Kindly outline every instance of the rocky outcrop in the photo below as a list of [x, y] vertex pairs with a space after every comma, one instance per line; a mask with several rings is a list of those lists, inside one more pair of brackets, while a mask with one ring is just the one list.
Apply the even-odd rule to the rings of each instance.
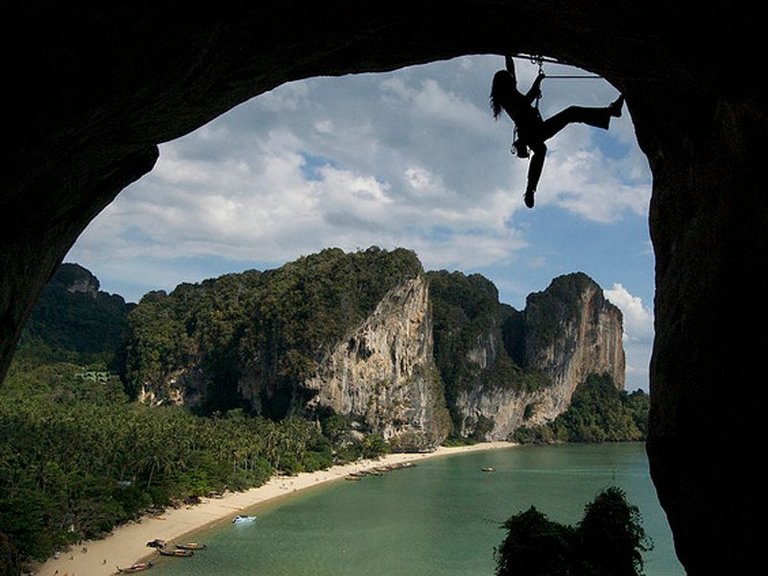
[[[271, 312], [245, 309], [240, 318], [234, 318], [226, 331], [242, 334], [235, 340], [220, 341], [217, 347], [209, 348], [197, 332], [184, 333], [185, 325], [200, 323], [203, 316], [202, 287], [184, 286], [185, 316], [179, 316], [176, 293], [144, 299], [134, 318], [134, 348], [151, 349], [145, 357], [134, 356], [138, 401], [151, 405], [172, 404], [196, 407], [224, 407], [215, 398], [229, 397], [231, 408], [242, 402], [258, 413], [280, 417], [290, 413], [325, 415], [332, 413], [346, 416], [360, 429], [381, 434], [395, 449], [407, 451], [432, 450], [446, 438], [451, 429], [440, 376], [434, 362], [432, 321], [427, 280], [422, 273], [398, 283], [383, 295], [369, 315], [357, 324], [350, 325], [335, 339], [320, 346], [324, 352], [312, 362], [310, 373], [302, 377], [301, 370], [310, 360], [286, 364], [281, 358], [297, 356], [300, 348], [283, 348], [268, 331], [244, 335], [243, 325], [264, 325]], [[298, 335], [321, 332], [323, 312], [340, 316], [341, 310], [329, 309], [335, 301], [329, 300], [297, 315], [315, 317], [314, 323], [302, 324], [298, 321], [279, 324], [282, 332]], [[156, 350], [168, 341], [187, 341], [183, 349], [166, 349], [166, 354], [183, 358], [182, 362], [151, 371], [147, 365]], [[251, 299], [260, 302], [269, 284], [253, 292]], [[341, 289], [341, 298], [350, 301], [356, 296]], [[228, 349], [246, 349], [242, 355], [230, 356]], [[139, 323], [138, 315], [151, 316], [148, 324]], [[308, 348], [317, 348], [317, 341], [310, 338]], [[209, 315], [220, 318], [223, 312], [219, 309]], [[226, 357], [227, 366], [212, 359]], [[355, 257], [343, 255], [334, 264]], [[308, 293], [299, 293], [301, 299], [308, 298]], [[265, 351], [275, 347], [272, 357]], [[369, 268], [376, 263], [369, 257]]]
[[348, 415], [372, 430], [383, 434], [384, 438], [400, 449], [409, 451], [431, 449], [440, 443], [451, 430], [441, 383], [433, 358], [431, 313], [426, 278], [420, 276], [390, 290], [363, 324], [335, 347], [314, 374], [303, 383], [305, 388], [316, 393], [306, 406], [313, 410], [330, 410], [336, 413]]
[[211, 412], [244, 406], [257, 413], [279, 419], [294, 413], [316, 418], [334, 414], [346, 416], [358, 429], [382, 434], [397, 450], [432, 450], [451, 433], [483, 440], [507, 439], [520, 425], [546, 423], [568, 408], [573, 391], [592, 373], [608, 374], [620, 388], [624, 382], [621, 312], [604, 299], [600, 287], [582, 273], [556, 278], [544, 292], [531, 295], [523, 313], [499, 302], [497, 288], [483, 276], [441, 272], [425, 273], [415, 254], [402, 248], [389, 253], [374, 247], [350, 255], [334, 248], [298, 260], [273, 271], [232, 274], [197, 285], [182, 284], [169, 295], [162, 292], [148, 294], [131, 314], [132, 338], [128, 353], [129, 375], [141, 401], [153, 405], [179, 403]]
[[[428, 273], [434, 288], [432, 299], [438, 312], [451, 305], [444, 300], [455, 299], [450, 322], [437, 320], [437, 337], [444, 347], [449, 340], [451, 364], [441, 361], [436, 369], [432, 354], [432, 329], [427, 284], [421, 276], [393, 289], [359, 328], [336, 347], [305, 386], [317, 393], [307, 406], [350, 415], [396, 442], [399, 436], [428, 439], [428, 444], [446, 434], [442, 385], [452, 388], [448, 401], [458, 435], [484, 440], [508, 440], [519, 426], [547, 423], [566, 410], [576, 388], [591, 374], [608, 374], [619, 389], [623, 389], [625, 365], [621, 311], [604, 298], [601, 288], [583, 272], [559, 277], [543, 292], [530, 295], [522, 315], [498, 302], [497, 290], [490, 282], [478, 275]], [[457, 323], [456, 307], [483, 311]], [[519, 367], [513, 359], [516, 355], [525, 359]], [[514, 341], [522, 350], [510, 349]], [[522, 335], [510, 334], [522, 329]]]
[[107, 363], [112, 370], [119, 372], [128, 332], [127, 317], [131, 307], [121, 296], [100, 291], [100, 281], [89, 271], [77, 264], [66, 263], [61, 265], [43, 290], [26, 324], [18, 352], [21, 357], [45, 356], [49, 360], [77, 363], [85, 365], [100, 362]]
[[[365, 375], [382, 382], [392, 371], [397, 384], [414, 377], [420, 368], [426, 376], [430, 365], [418, 362], [431, 354], [431, 340], [420, 341], [416, 330], [419, 313], [425, 325], [420, 329], [431, 337], [426, 308], [426, 297], [413, 282], [424, 276], [421, 264], [412, 251], [399, 249], [389, 252], [374, 247], [348, 255], [338, 249], [328, 249], [263, 273], [256, 271], [232, 274], [198, 284], [182, 284], [170, 294], [149, 293], [131, 314], [132, 338], [128, 353], [128, 375], [143, 399], [153, 404], [171, 402], [200, 407], [205, 413], [243, 407], [270, 418], [281, 419], [291, 414], [332, 409], [325, 403], [307, 403], [317, 395], [316, 376], [337, 348], [357, 348], [356, 359], [367, 357], [376, 335], [394, 340], [389, 355], [396, 354], [391, 368], [370, 364]], [[397, 335], [396, 316], [404, 314], [411, 319], [402, 333]], [[355, 415], [363, 415], [358, 404], [354, 404]], [[381, 322], [393, 333], [382, 333]]]
[[53, 284], [58, 284], [62, 286], [70, 293], [80, 293], [87, 294], [95, 298], [99, 294], [100, 283], [96, 276], [78, 264], [66, 263], [61, 265], [49, 283], [49, 286]]
[[[552, 420], [568, 408], [575, 389], [592, 374], [608, 374], [619, 389], [623, 389], [625, 373], [622, 316], [620, 310], [605, 299], [600, 287], [582, 272], [556, 278], [545, 291], [530, 295], [522, 315], [506, 326], [506, 335], [499, 320], [487, 322], [485, 330], [473, 340], [464, 357], [467, 372], [475, 380], [461, 386], [452, 403], [461, 435], [489, 440], [508, 439], [519, 426], [542, 424]], [[523, 357], [521, 366], [526, 372], [507, 371], [507, 376], [493, 378], [486, 375], [499, 370], [497, 365], [514, 357]]]
[[596, 283], [582, 272], [556, 278], [544, 292], [529, 295], [524, 313], [525, 331], [525, 367], [544, 372], [551, 379], [553, 388], [562, 390], [562, 394], [552, 400], [550, 412], [561, 412], [568, 408], [574, 389], [592, 374], [608, 374], [619, 389], [623, 389], [625, 380], [625, 356], [623, 344], [623, 320], [621, 311], [604, 298], [602, 290]]

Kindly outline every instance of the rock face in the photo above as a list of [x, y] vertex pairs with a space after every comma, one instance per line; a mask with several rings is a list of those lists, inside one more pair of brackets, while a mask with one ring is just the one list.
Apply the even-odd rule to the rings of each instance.
[[[158, 156], [157, 144], [182, 136], [238, 104], [290, 80], [314, 76], [387, 70], [467, 54], [544, 54], [602, 75], [626, 96], [639, 144], [649, 160], [654, 179], [650, 226], [656, 258], [655, 340], [651, 371], [651, 417], [648, 450], [653, 478], [673, 530], [677, 551], [689, 574], [748, 573], [763, 540], [751, 527], [763, 520], [754, 504], [763, 493], [752, 468], [752, 457], [764, 442], [761, 399], [752, 402], [763, 368], [749, 359], [762, 357], [767, 337], [743, 329], [741, 316], [725, 305], [739, 286], [739, 303], [756, 327], [768, 323], [766, 260], [768, 253], [768, 202], [761, 156], [768, 147], [768, 99], [765, 84], [753, 78], [761, 64], [765, 25], [751, 4], [741, 3], [726, 10], [681, 0], [642, 3], [618, 0], [556, 2], [460, 0], [439, 6], [395, 0], [369, 3], [367, 11], [352, 10], [348, 2], [333, 0], [321, 4], [297, 0], [282, 3], [192, 4], [181, 14], [159, 3], [112, 2], [104, 5], [9, 1], [4, 13], [5, 27], [16, 32], [3, 52], [6, 83], [12, 87], [4, 131], [7, 148], [0, 183], [0, 375], [4, 375], [25, 321], [40, 290], [84, 228], [126, 186], [151, 170]], [[722, 454], [733, 455], [723, 467]]]
[[57, 271], [51, 281], [62, 286], [70, 293], [80, 293], [87, 294], [95, 298], [99, 291], [100, 283], [96, 277], [91, 272], [76, 264], [63, 264]]
[[[529, 296], [525, 310], [502, 328], [502, 322], [489, 322], [485, 331], [476, 338], [464, 357], [473, 380], [464, 384], [456, 395], [453, 408], [459, 419], [460, 432], [464, 436], [491, 440], [508, 439], [520, 425], [541, 424], [552, 420], [568, 408], [575, 389], [591, 374], [608, 374], [620, 390], [624, 387], [625, 360], [622, 338], [623, 326], [621, 311], [605, 299], [599, 286], [582, 272], [556, 278], [546, 290]], [[536, 383], [529, 374], [527, 380], [513, 379], [515, 383], [483, 376], [497, 368], [507, 354], [523, 358], [521, 365], [527, 372], [536, 374], [545, 383]]]
[[565, 391], [558, 398], [554, 398], [550, 409], [559, 413], [565, 410], [576, 387], [591, 374], [608, 374], [619, 389], [623, 389], [625, 380], [625, 357], [623, 345], [623, 318], [620, 310], [605, 299], [601, 288], [582, 272], [556, 278], [545, 292], [529, 295], [525, 312], [525, 364], [528, 368], [542, 371], [550, 377], [554, 387]]
[[[547, 290], [530, 296], [523, 314], [499, 303], [496, 289], [484, 278], [477, 276], [467, 283], [477, 291], [473, 294], [459, 288], [465, 307], [472, 307], [473, 296], [486, 303], [488, 314], [477, 318], [463, 354], [456, 345], [448, 352], [456, 363], [434, 362], [430, 298], [426, 280], [421, 276], [391, 290], [373, 313], [349, 338], [338, 344], [314, 376], [303, 385], [318, 394], [308, 404], [315, 408], [323, 407], [359, 418], [397, 443], [398, 436], [425, 438], [427, 442], [407, 441], [406, 449], [433, 446], [447, 434], [442, 386], [452, 386], [454, 392], [446, 394], [458, 435], [483, 440], [505, 440], [522, 424], [541, 424], [552, 420], [568, 408], [574, 391], [591, 374], [609, 374], [619, 389], [623, 389], [625, 365], [622, 337], [623, 329], [621, 311], [605, 299], [599, 286], [582, 272], [557, 278]], [[444, 307], [449, 292], [467, 281], [461, 273], [448, 275], [448, 286], [436, 287], [431, 299], [435, 307]], [[441, 322], [437, 328], [439, 340], [444, 343], [451, 333], [461, 333], [460, 339], [468, 336], [459, 325]], [[523, 335], [510, 333], [520, 328], [514, 321], [505, 326], [502, 319], [520, 315]], [[512, 347], [516, 336], [525, 360], [519, 367], [512, 358], [522, 353]], [[463, 374], [457, 382], [449, 383], [454, 370]], [[446, 280], [430, 272], [431, 284]]]
[[280, 419], [294, 413], [316, 418], [331, 414], [345, 415], [360, 429], [380, 433], [396, 449], [411, 451], [435, 449], [454, 428], [458, 435], [483, 440], [507, 439], [521, 425], [549, 422], [568, 408], [573, 391], [591, 374], [608, 374], [620, 388], [624, 381], [621, 313], [603, 298], [601, 288], [582, 273], [559, 277], [544, 292], [531, 295], [523, 313], [499, 302], [496, 287], [481, 275], [424, 271], [414, 253], [401, 249], [389, 253], [374, 247], [351, 255], [333, 248], [264, 273], [253, 271], [180, 286], [170, 294], [150, 293], [131, 314], [132, 336], [128, 353], [129, 375], [141, 401], [151, 405], [178, 403], [211, 412], [245, 405], [260, 414]]
[[434, 448], [447, 436], [450, 426], [440, 379], [434, 362], [431, 317], [426, 277], [420, 276], [390, 290], [362, 325], [334, 348], [312, 377], [305, 381], [304, 387], [317, 393], [308, 403], [310, 409], [327, 409], [361, 420], [372, 429], [380, 432], [398, 448], [409, 451]]

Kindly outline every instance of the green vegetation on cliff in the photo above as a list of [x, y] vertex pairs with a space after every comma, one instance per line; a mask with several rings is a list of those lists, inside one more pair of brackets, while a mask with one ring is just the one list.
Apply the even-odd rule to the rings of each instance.
[[[464, 387], [480, 384], [502, 387], [528, 388], [546, 384], [546, 382], [531, 380], [530, 375], [523, 372], [519, 363], [513, 359], [521, 356], [520, 351], [513, 346], [520, 341], [518, 334], [521, 330], [522, 315], [512, 307], [499, 302], [497, 289], [489, 280], [478, 274], [467, 276], [460, 272], [437, 271], [428, 273], [433, 314], [435, 359], [448, 389], [459, 390]], [[488, 359], [487, 369], [482, 369], [478, 364], [466, 361], [472, 351], [487, 344], [496, 350], [496, 357]], [[493, 344], [487, 341], [492, 338]]]
[[630, 393], [617, 389], [611, 378], [606, 375], [592, 375], [574, 391], [570, 407], [552, 422], [539, 426], [518, 428], [514, 434], [514, 440], [521, 443], [578, 442], [588, 443], [634, 441], [641, 441], [646, 439], [648, 424], [649, 396], [640, 390]]
[[[522, 369], [523, 315], [511, 307], [499, 302], [497, 289], [489, 280], [478, 274], [468, 275], [458, 272], [439, 271], [426, 273], [430, 284], [430, 297], [432, 304], [435, 361], [444, 382], [447, 402], [457, 429], [462, 417], [456, 410], [456, 400], [461, 392], [476, 389], [511, 388], [517, 390], [531, 391], [549, 385], [550, 380], [540, 373]], [[483, 350], [483, 362], [472, 361], [473, 352]], [[484, 431], [480, 425], [477, 429], [477, 436], [482, 438]]]
[[300, 383], [312, 373], [329, 349], [369, 315], [389, 290], [423, 271], [415, 253], [402, 249], [387, 251], [372, 247], [367, 250], [348, 254], [338, 249], [328, 249], [269, 271], [227, 275], [198, 285], [182, 284], [169, 295], [154, 293], [145, 296], [129, 317], [132, 335], [128, 348], [128, 380], [134, 388], [146, 383], [159, 387], [172, 376], [192, 366], [198, 369], [204, 390], [201, 405], [206, 414], [245, 405], [236, 387], [247, 369], [260, 384], [255, 403], [263, 415], [280, 419], [297, 408], [296, 397], [302, 393]]
[[16, 360], [35, 365], [54, 362], [70, 362], [80, 364], [99, 364], [119, 370], [128, 333], [127, 315], [131, 308], [121, 296], [99, 291], [99, 282], [91, 272], [76, 264], [62, 264], [41, 293], [24, 328], [15, 356]]

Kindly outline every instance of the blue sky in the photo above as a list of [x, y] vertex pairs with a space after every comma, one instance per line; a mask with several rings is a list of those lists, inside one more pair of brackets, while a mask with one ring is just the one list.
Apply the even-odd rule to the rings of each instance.
[[[388, 249], [403, 247], [415, 250], [427, 270], [445, 269], [485, 275], [498, 286], [501, 301], [523, 310], [528, 293], [544, 290], [556, 276], [582, 270], [595, 280], [624, 314], [628, 390], [648, 389], [648, 364], [652, 340], [653, 256], [647, 224], [651, 179], [647, 161], [638, 148], [627, 107], [607, 132], [581, 125], [570, 126], [548, 142], [549, 150], [534, 209], [525, 208], [522, 200], [528, 163], [509, 154], [513, 123], [505, 116], [494, 122], [488, 104], [491, 76], [505, 64], [499, 56], [472, 56], [384, 73], [313, 79], [287, 84], [249, 101], [185, 137], [162, 145], [160, 159], [152, 172], [128, 188], [91, 223], [64, 260], [84, 265], [100, 279], [103, 290], [137, 302], [145, 292], [252, 268], [264, 270], [331, 246], [351, 251], [375, 245]], [[618, 97], [618, 91], [602, 79], [544, 79], [540, 110], [545, 118], [570, 105], [604, 106]], [[516, 60], [520, 88], [527, 89], [539, 68], [524, 58]], [[547, 74], [578, 74], [583, 72], [554, 64], [544, 64]]]

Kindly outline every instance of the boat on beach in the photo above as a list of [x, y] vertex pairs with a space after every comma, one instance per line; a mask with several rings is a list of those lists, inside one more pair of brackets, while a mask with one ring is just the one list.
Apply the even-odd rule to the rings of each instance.
[[153, 562], [148, 562], [146, 563], [137, 563], [132, 565], [128, 567], [123, 568], [117, 567], [117, 571], [116, 574], [130, 574], [140, 572], [147, 570], [153, 566]]
[[183, 549], [175, 548], [177, 549], [158, 548], [158, 552], [162, 555], [167, 556], [184, 557], [188, 557], [194, 554], [193, 550]]
[[204, 543], [192, 542], [188, 542], [184, 543], [180, 543], [175, 545], [176, 549], [187, 550], [200, 550], [204, 549], [208, 546]]
[[146, 546], [149, 547], [157, 548], [161, 548], [166, 546], [166, 541], [162, 539], [154, 539], [154, 540], [147, 542]]
[[410, 462], [403, 462], [399, 463], [394, 463], [375, 467], [368, 469], [363, 469], [350, 472], [344, 478], [345, 480], [354, 481], [358, 481], [368, 476], [382, 476], [387, 472], [415, 467], [417, 464]]

